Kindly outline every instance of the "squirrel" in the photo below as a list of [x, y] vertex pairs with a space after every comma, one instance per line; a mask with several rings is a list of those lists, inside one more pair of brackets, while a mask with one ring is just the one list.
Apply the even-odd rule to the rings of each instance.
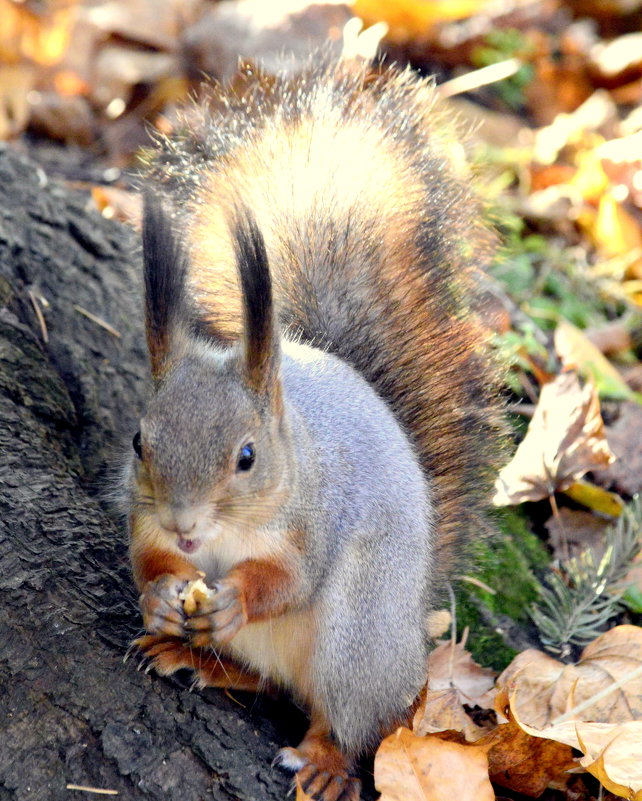
[[[373, 77], [365, 70], [325, 66], [297, 78], [250, 76], [246, 90], [213, 88], [213, 101], [193, 109], [182, 131], [162, 142], [148, 173], [143, 222], [146, 333], [154, 390], [133, 440], [134, 454], [126, 471], [131, 559], [146, 631], [136, 644], [160, 674], [191, 668], [201, 685], [256, 690], [267, 684], [285, 688], [310, 712], [311, 726], [300, 745], [281, 749], [277, 762], [297, 775], [303, 789], [317, 801], [358, 801], [361, 786], [353, 774], [355, 759], [408, 717], [426, 680], [430, 640], [425, 623], [452, 572], [460, 572], [465, 543], [483, 532], [501, 423], [496, 373], [471, 307], [476, 295], [475, 268], [488, 257], [488, 239], [451, 113], [439, 107], [433, 83], [389, 66]], [[186, 586], [203, 576], [208, 589], [188, 615], [182, 601]]]

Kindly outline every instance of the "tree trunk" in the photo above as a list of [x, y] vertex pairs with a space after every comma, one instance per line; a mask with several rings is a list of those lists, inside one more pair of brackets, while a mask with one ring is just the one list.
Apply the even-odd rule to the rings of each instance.
[[[211, 799], [284, 800], [290, 779], [269, 765], [278, 747], [295, 743], [304, 730], [304, 718], [288, 703], [239, 693], [189, 692], [189, 680], [163, 679], [137, 671], [135, 661], [122, 662], [129, 641], [139, 631], [140, 619], [128, 564], [125, 529], [108, 510], [107, 498], [119, 452], [128, 453], [148, 383], [143, 333], [138, 238], [124, 226], [102, 219], [86, 196], [49, 182], [40, 169], [0, 143], [0, 680], [0, 800], [97, 798], [101, 796], [65, 790], [67, 783], [116, 790], [122, 799]], [[119, 336], [86, 317], [83, 309], [109, 323]]]

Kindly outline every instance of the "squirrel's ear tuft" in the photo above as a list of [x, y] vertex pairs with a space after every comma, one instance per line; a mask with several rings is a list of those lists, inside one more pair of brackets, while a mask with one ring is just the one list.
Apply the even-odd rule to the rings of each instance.
[[186, 248], [181, 244], [175, 232], [170, 215], [158, 198], [147, 191], [144, 196], [143, 229], [143, 249], [145, 296], [145, 321], [147, 342], [151, 361], [152, 374], [156, 379], [161, 376], [166, 365], [172, 346], [172, 341], [176, 336], [180, 327], [186, 323], [188, 318], [185, 299], [185, 285], [189, 262]]
[[264, 239], [252, 214], [246, 209], [237, 209], [233, 220], [232, 231], [241, 288], [244, 313], [244, 352], [246, 379], [251, 388], [260, 395], [278, 393], [279, 336], [274, 309], [270, 272]]

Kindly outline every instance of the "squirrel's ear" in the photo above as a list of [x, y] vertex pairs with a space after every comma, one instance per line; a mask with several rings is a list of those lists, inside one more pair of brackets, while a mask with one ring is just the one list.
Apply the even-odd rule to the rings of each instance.
[[241, 287], [244, 313], [244, 365], [247, 383], [260, 395], [278, 395], [279, 339], [272, 294], [272, 286], [268, 261], [264, 240], [254, 218], [247, 209], [237, 209], [233, 223], [232, 232]]
[[185, 285], [189, 262], [186, 248], [180, 243], [174, 230], [170, 216], [160, 200], [147, 191], [144, 196], [143, 227], [143, 246], [145, 301], [145, 317], [146, 335], [153, 377], [158, 378], [162, 375], [175, 339], [187, 324], [188, 316], [185, 300]]

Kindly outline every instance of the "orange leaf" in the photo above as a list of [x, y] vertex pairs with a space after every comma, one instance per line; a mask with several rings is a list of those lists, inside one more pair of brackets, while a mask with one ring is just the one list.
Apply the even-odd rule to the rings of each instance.
[[495, 797], [488, 775], [487, 748], [474, 745], [462, 745], [432, 737], [418, 737], [405, 728], [401, 728], [384, 740], [375, 756], [375, 786], [381, 794], [380, 801], [482, 801], [494, 801]]

